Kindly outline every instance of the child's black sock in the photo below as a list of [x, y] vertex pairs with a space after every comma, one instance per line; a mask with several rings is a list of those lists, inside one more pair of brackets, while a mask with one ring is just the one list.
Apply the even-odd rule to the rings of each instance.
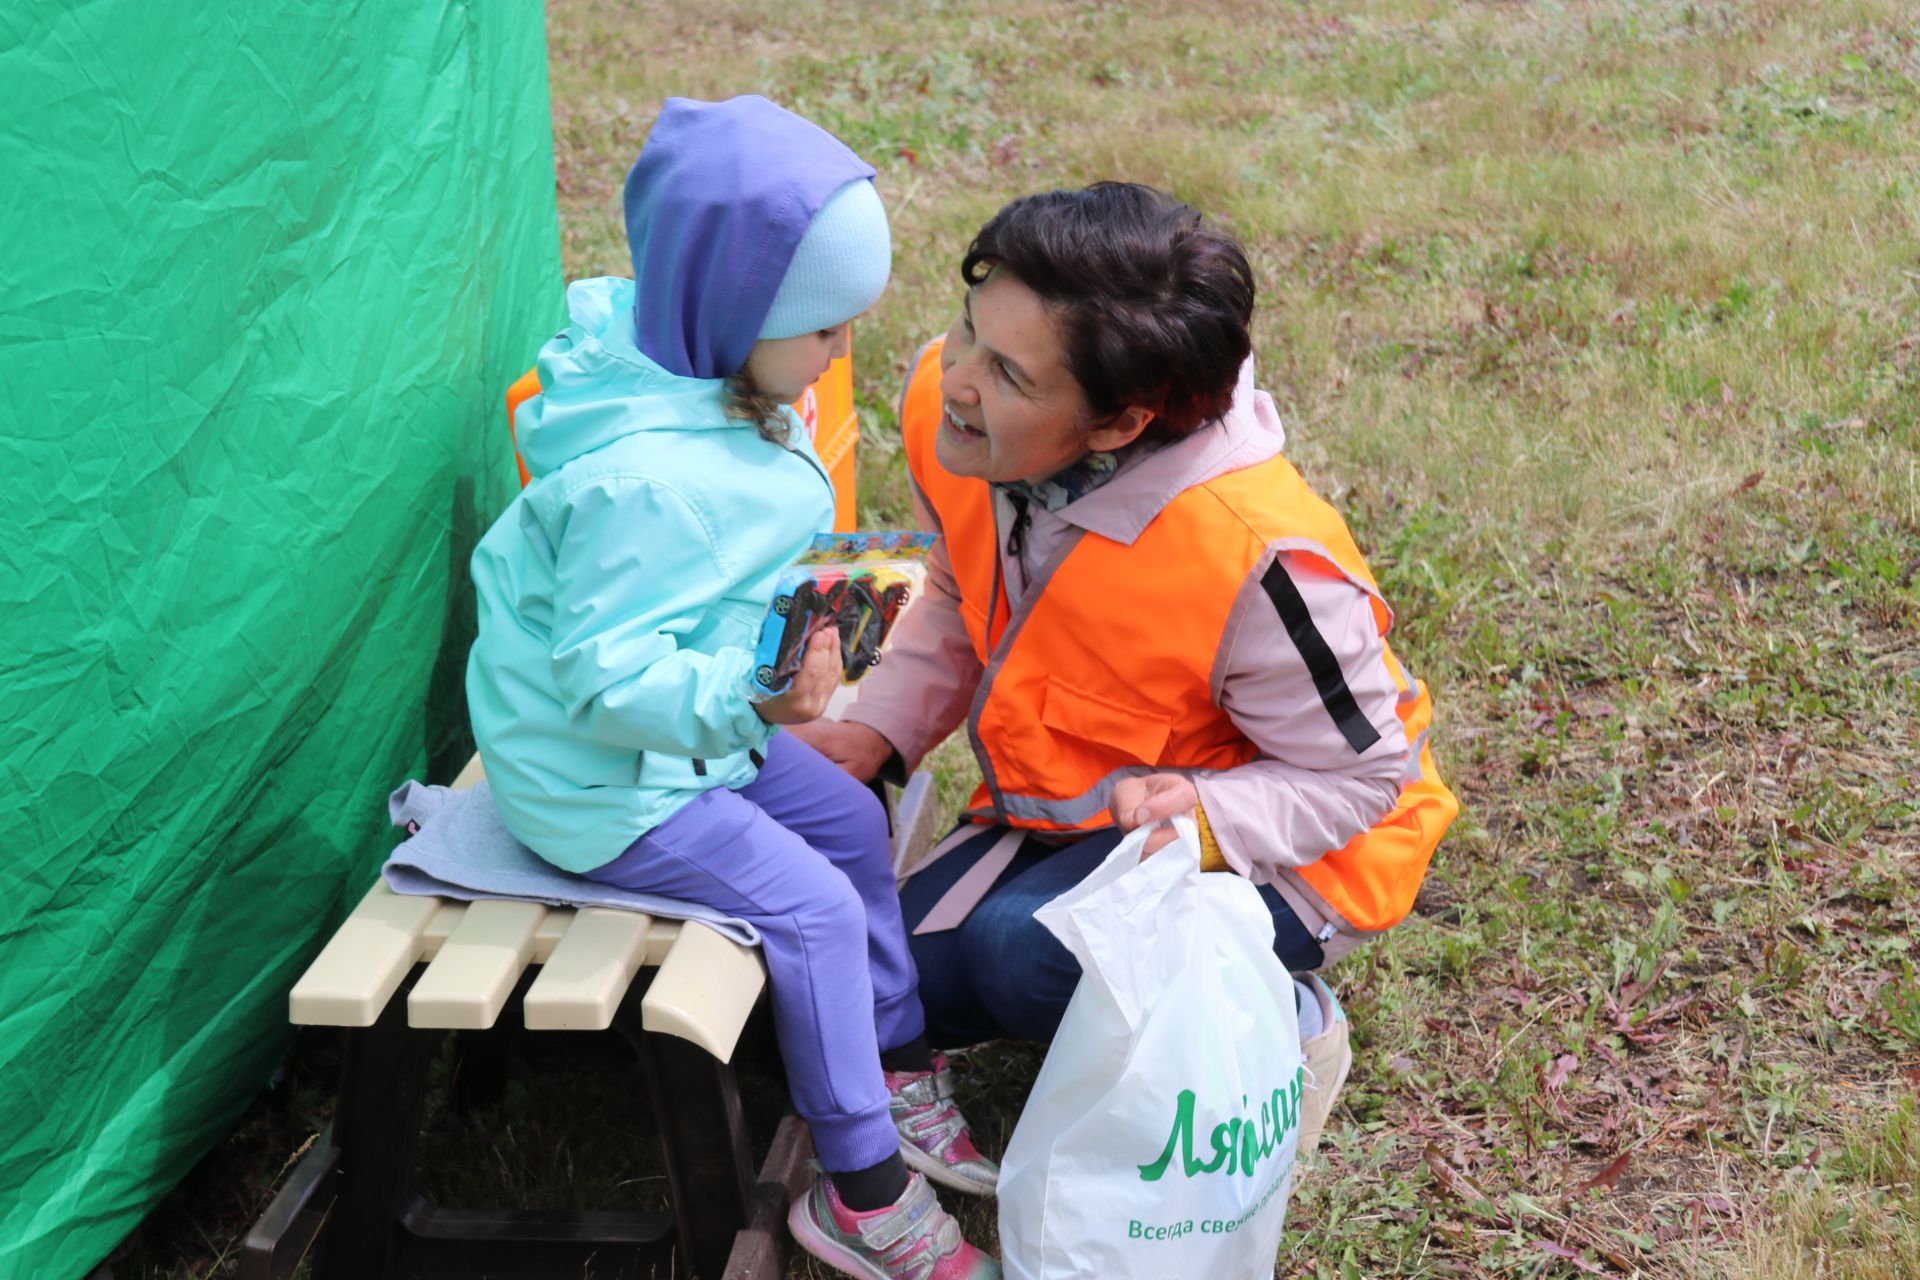
[[906, 1191], [910, 1177], [909, 1170], [897, 1150], [879, 1163], [864, 1169], [850, 1172], [827, 1174], [842, 1204], [857, 1213], [884, 1208], [897, 1202]]
[[911, 1041], [896, 1048], [881, 1050], [880, 1059], [883, 1070], [890, 1072], [927, 1072], [933, 1070], [932, 1053], [927, 1037], [923, 1034]]

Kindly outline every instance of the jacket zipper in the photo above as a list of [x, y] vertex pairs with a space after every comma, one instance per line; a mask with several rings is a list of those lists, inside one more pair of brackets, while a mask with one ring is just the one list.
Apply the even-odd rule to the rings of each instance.
[[998, 508], [990, 493], [990, 508], [995, 528], [995, 544], [996, 550], [992, 590], [986, 617], [985, 637], [989, 664], [997, 648], [994, 626], [997, 615], [997, 607], [1003, 592], [1004, 581], [1003, 574], [1004, 563], [999, 551], [1000, 542]]
[[1031, 526], [1032, 516], [1028, 499], [1025, 495], [1009, 490], [1007, 496], [1014, 509], [1014, 519], [1006, 540], [1006, 557], [1011, 559], [1020, 572], [1024, 592], [1031, 589], [1031, 576], [1025, 563], [1026, 535]]

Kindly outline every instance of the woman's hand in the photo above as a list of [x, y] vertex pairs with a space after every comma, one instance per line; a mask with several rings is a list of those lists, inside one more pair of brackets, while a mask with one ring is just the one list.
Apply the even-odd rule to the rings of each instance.
[[895, 751], [892, 744], [874, 728], [858, 722], [818, 719], [810, 723], [792, 728], [791, 732], [861, 782], [871, 782]]
[[[1194, 809], [1199, 803], [1198, 791], [1190, 779], [1180, 774], [1158, 773], [1139, 777], [1126, 778], [1115, 784], [1110, 796], [1110, 811], [1118, 828], [1125, 833]], [[1176, 838], [1175, 831], [1169, 826], [1151, 833], [1145, 842], [1142, 858], [1152, 856]]]
[[816, 720], [823, 714], [843, 672], [839, 636], [835, 627], [824, 627], [810, 638], [800, 668], [785, 691], [754, 706], [762, 721], [777, 725], [794, 725]]

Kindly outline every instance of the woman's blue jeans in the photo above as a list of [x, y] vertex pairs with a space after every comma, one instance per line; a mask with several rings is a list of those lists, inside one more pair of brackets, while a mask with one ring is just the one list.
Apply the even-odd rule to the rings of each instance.
[[[1064, 847], [1029, 838], [965, 921], [955, 929], [921, 935], [911, 934], [951, 886], [1005, 835], [1004, 827], [982, 826], [979, 833], [906, 881], [900, 896], [932, 1045], [952, 1048], [1003, 1037], [1048, 1042], [1053, 1037], [1080, 976], [1078, 961], [1033, 917], [1033, 912], [1069, 889], [1097, 868], [1122, 837], [1111, 828]], [[1268, 886], [1259, 890], [1274, 916], [1276, 954], [1291, 972], [1315, 969], [1323, 962], [1322, 950], [1275, 889]]]

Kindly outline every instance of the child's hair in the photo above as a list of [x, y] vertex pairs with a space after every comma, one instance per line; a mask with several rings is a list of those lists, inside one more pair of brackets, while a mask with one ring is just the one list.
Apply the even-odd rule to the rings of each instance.
[[730, 418], [752, 424], [763, 439], [785, 447], [789, 442], [790, 430], [786, 418], [781, 412], [782, 405], [761, 388], [747, 368], [743, 367], [740, 371], [725, 380], [723, 391], [724, 407]]

